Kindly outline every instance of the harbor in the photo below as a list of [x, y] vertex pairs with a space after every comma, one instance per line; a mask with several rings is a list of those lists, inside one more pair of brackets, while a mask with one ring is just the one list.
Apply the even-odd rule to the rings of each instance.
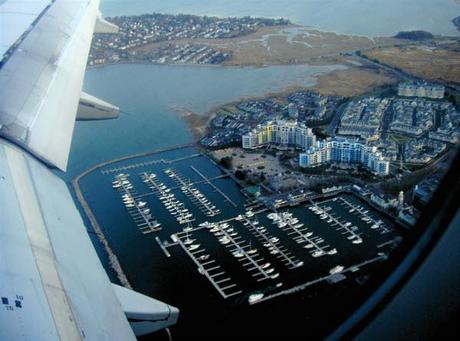
[[[171, 276], [176, 266], [198, 285], [204, 278], [208, 285], [200, 284], [200, 290], [209, 293], [213, 291], [224, 301], [253, 305], [292, 291], [309, 283], [327, 282], [336, 283], [357, 275], [365, 265], [384, 260], [389, 252], [397, 245], [398, 236], [389, 222], [366, 204], [350, 194], [341, 194], [324, 198], [318, 197], [293, 207], [285, 205], [286, 201], [280, 198], [271, 203], [258, 202], [243, 195], [240, 186], [214, 162], [190, 145], [174, 150], [115, 162], [94, 170], [84, 180], [93, 179], [98, 185], [104, 198], [91, 197], [89, 182], [82, 181], [82, 191], [92, 204], [92, 213], [103, 227], [118, 226], [107, 234], [111, 247], [119, 259], [127, 278], [139, 278], [139, 274], [132, 276], [131, 268], [140, 266], [167, 269], [167, 273], [151, 272], [140, 275], [167, 286], [162, 289], [156, 285], [155, 296], [169, 298], [165, 289], [174, 284], [159, 280], [160, 276]], [[137, 256], [126, 257], [125, 248], [127, 244], [138, 248]]]

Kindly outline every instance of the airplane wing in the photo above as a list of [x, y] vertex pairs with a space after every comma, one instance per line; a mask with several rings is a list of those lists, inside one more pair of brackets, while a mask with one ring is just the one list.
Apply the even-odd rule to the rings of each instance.
[[0, 340], [134, 340], [136, 335], [142, 335], [174, 324], [178, 315], [178, 309], [128, 289], [112, 285], [99, 260], [66, 184], [47, 167], [66, 168], [75, 119], [107, 118], [116, 116], [118, 108], [81, 92], [82, 83], [93, 30], [113, 31], [115, 27], [103, 21], [98, 10], [99, 0], [0, 0], [0, 284]]

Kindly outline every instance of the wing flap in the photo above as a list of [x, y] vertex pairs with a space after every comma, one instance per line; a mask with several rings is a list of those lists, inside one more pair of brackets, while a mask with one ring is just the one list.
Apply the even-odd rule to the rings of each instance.
[[62, 0], [54, 3], [40, 19], [0, 70], [0, 134], [20, 145], [42, 160], [63, 170], [66, 169], [75, 120], [78, 107], [86, 62], [97, 13], [99, 0], [68, 1]]

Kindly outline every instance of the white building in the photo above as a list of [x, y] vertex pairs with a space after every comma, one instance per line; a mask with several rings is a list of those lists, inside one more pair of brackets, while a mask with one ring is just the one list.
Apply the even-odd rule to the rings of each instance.
[[445, 87], [440, 85], [431, 84], [424, 82], [415, 82], [417, 83], [409, 82], [404, 83], [400, 83], [398, 87], [398, 95], [405, 97], [423, 97], [435, 99], [441, 99], [444, 97]]
[[316, 146], [308, 148], [306, 152], [299, 155], [299, 165], [302, 167], [309, 167], [328, 162], [353, 163], [359, 163], [366, 167], [375, 174], [384, 176], [389, 174], [389, 168], [390, 162], [384, 158], [380, 152], [378, 152], [376, 147], [366, 145], [355, 140], [351, 140], [340, 138], [318, 141]]
[[242, 136], [242, 145], [244, 149], [253, 149], [270, 144], [275, 144], [285, 146], [293, 146], [298, 148], [307, 149], [316, 144], [316, 138], [311, 129], [304, 124], [299, 123], [295, 121], [288, 121], [280, 120], [274, 122], [270, 121], [263, 125], [259, 125], [254, 129], [248, 133]]

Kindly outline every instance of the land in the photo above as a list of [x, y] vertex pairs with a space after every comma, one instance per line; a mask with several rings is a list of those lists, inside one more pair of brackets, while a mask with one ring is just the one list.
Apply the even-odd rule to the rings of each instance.
[[[90, 66], [120, 63], [184, 64], [189, 65], [208, 64], [238, 67], [248, 66], [259, 67], [275, 65], [341, 65], [343, 68], [318, 76], [316, 84], [309, 88], [292, 87], [281, 93], [267, 95], [260, 98], [246, 98], [214, 108], [204, 115], [195, 113], [185, 108], [174, 108], [188, 124], [196, 139], [206, 148], [212, 150], [217, 161], [224, 158], [233, 160], [232, 173], [244, 173], [248, 185], [260, 184], [275, 192], [289, 191], [302, 185], [306, 190], [322, 188], [329, 185], [337, 186], [357, 184], [390, 202], [394, 201], [398, 190], [412, 190], [414, 185], [438, 172], [437, 161], [449, 152], [460, 136], [460, 115], [458, 111], [460, 75], [460, 41], [454, 37], [439, 37], [423, 31], [400, 32], [394, 37], [379, 37], [373, 38], [335, 34], [293, 24], [285, 19], [203, 17], [187, 15], [167, 15], [154, 13], [150, 15], [108, 18], [122, 29], [118, 35], [95, 35], [89, 61]], [[383, 180], [359, 166], [339, 164], [303, 169], [299, 168], [297, 151], [291, 148], [280, 150], [270, 145], [262, 152], [241, 150], [242, 136], [258, 125], [277, 120], [295, 120], [306, 123], [318, 138], [333, 138], [337, 135], [362, 139], [370, 146], [377, 149], [387, 160], [391, 160], [391, 174]], [[426, 80], [451, 87], [444, 101], [433, 101], [421, 98], [410, 99], [396, 96], [396, 84], [402, 81]], [[459, 17], [452, 20], [458, 27]]]
[[399, 69], [408, 74], [421, 78], [433, 81], [443, 81], [460, 84], [460, 47], [457, 41], [447, 41], [442, 44], [411, 44], [404, 46], [398, 46], [374, 48], [363, 52], [362, 55], [370, 59]]
[[[312, 28], [296, 25], [284, 19], [203, 17], [188, 15], [169, 15], [155, 13], [147, 15], [106, 18], [120, 27], [120, 33], [115, 35], [95, 34], [89, 60], [89, 66], [123, 63], [183, 64], [190, 65], [208, 64], [227, 66], [249, 66], [258, 67], [274, 65], [306, 64], [311, 65], [344, 65], [348, 69], [336, 71], [320, 76], [314, 90], [324, 95], [357, 96], [368, 92], [375, 88], [395, 84], [401, 77], [398, 71], [429, 80], [439, 80], [458, 83], [460, 75], [460, 57], [457, 38], [434, 37], [427, 32], [412, 31], [399, 33], [396, 37], [380, 37], [372, 38], [324, 32]], [[186, 113], [185, 117], [195, 129], [203, 120], [192, 113]]]
[[200, 39], [204, 42], [217, 39], [228, 39], [248, 35], [263, 27], [270, 26], [282, 26], [290, 24], [289, 20], [244, 17], [240, 18], [223, 18], [188, 15], [173, 15], [155, 13], [136, 16], [124, 16], [106, 19], [119, 27], [119, 32], [114, 34], [95, 34], [88, 61], [88, 65], [101, 65], [109, 63], [128, 62], [176, 63], [211, 64], [220, 64], [227, 58], [228, 54], [200, 43]]
[[395, 38], [400, 39], [413, 40], [417, 41], [418, 40], [427, 40], [432, 39], [435, 37], [430, 32], [422, 31], [400, 31], [395, 37]]

